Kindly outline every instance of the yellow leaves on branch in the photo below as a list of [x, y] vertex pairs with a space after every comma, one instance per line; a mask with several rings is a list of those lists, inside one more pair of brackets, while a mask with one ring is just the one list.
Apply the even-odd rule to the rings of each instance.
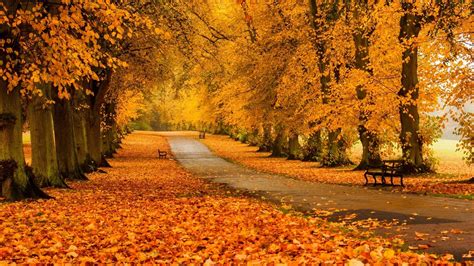
[[0, 8], [0, 24], [5, 25], [0, 41], [0, 52], [4, 51], [7, 55], [0, 65], [0, 73], [7, 82], [10, 90], [20, 85], [22, 90], [29, 92], [36, 91], [36, 83], [50, 83], [59, 89], [61, 98], [68, 97], [71, 88], [82, 88], [83, 81], [99, 80], [98, 70], [106, 68], [115, 69], [128, 66], [118, 55], [122, 52], [124, 43], [134, 36], [135, 28], [149, 29], [152, 35], [153, 22], [144, 15], [134, 11], [130, 4], [125, 3], [118, 6], [108, 1], [71, 1], [63, 0], [60, 5], [51, 5], [40, 3], [31, 8], [19, 8], [13, 16], [1, 16], [7, 12], [4, 7]]
[[[187, 74], [193, 79], [200, 79], [199, 86], [189, 87], [193, 94], [200, 95], [214, 120], [249, 132], [260, 127], [262, 123], [281, 124], [300, 134], [308, 135], [322, 128], [339, 129], [350, 136], [362, 124], [371, 132], [380, 137], [381, 143], [398, 143], [400, 127], [399, 107], [408, 103], [417, 104], [421, 118], [433, 116], [433, 111], [442, 109], [442, 102], [465, 114], [452, 116], [461, 121], [460, 134], [465, 142], [472, 138], [463, 106], [472, 101], [471, 93], [472, 82], [468, 77], [472, 76], [472, 30], [473, 21], [468, 3], [445, 4], [422, 1], [410, 2], [398, 1], [340, 2], [324, 3], [320, 1], [314, 1], [318, 8], [315, 19], [309, 16], [312, 11], [308, 1], [280, 1], [267, 4], [248, 1], [237, 1], [246, 7], [235, 5], [230, 8], [220, 8], [225, 5], [208, 5], [192, 4], [193, 11], [200, 11], [213, 27], [228, 36], [232, 36], [232, 41], [215, 41], [205, 34], [210, 26], [198, 20], [192, 20], [193, 31], [185, 33], [195, 50], [193, 56], [199, 60]], [[410, 58], [402, 54], [410, 48], [418, 48], [417, 94], [399, 95], [402, 84], [402, 65]], [[401, 37], [400, 19], [408, 12], [420, 17], [420, 32], [417, 36]], [[253, 27], [257, 32], [258, 39], [252, 41], [249, 37]], [[207, 112], [201, 117], [188, 122], [210, 120]], [[177, 109], [184, 109], [188, 103], [184, 100]], [[202, 87], [209, 88], [209, 93], [202, 93]], [[321, 83], [323, 77], [327, 86], [323, 87]], [[178, 88], [188, 88], [177, 83]], [[407, 10], [404, 5], [413, 6]], [[424, 140], [431, 137], [423, 135]]]
[[129, 124], [133, 120], [139, 117], [141, 111], [145, 110], [145, 105], [143, 104], [144, 98], [143, 94], [139, 92], [136, 92], [132, 90], [125, 90], [118, 95], [117, 104], [117, 109], [116, 107], [117, 116], [115, 120], [118, 126], [122, 126], [123, 127]]

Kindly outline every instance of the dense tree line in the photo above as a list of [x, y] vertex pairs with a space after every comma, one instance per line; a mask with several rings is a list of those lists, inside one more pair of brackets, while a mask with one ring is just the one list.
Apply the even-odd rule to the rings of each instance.
[[[182, 12], [192, 24], [193, 29], [184, 31], [192, 46], [191, 61], [186, 56], [182, 59], [187, 65], [174, 72], [173, 79], [161, 86], [170, 93], [168, 102], [158, 104], [158, 112], [166, 122], [172, 122], [179, 128], [195, 128], [228, 134], [237, 139], [259, 146], [261, 151], [271, 151], [273, 156], [287, 156], [291, 159], [319, 161], [324, 166], [336, 166], [350, 164], [347, 151], [357, 139], [364, 146], [358, 170], [369, 164], [376, 164], [392, 150], [401, 149], [400, 155], [406, 162], [406, 172], [415, 173], [431, 171], [432, 167], [429, 156], [429, 147], [440, 135], [443, 124], [449, 116], [459, 122], [458, 133], [468, 162], [472, 162], [473, 147], [472, 122], [472, 91], [472, 10], [469, 2], [435, 1], [269, 1], [256, 2], [241, 0], [237, 4], [219, 3], [183, 4], [187, 8]], [[444, 117], [434, 116], [433, 111], [444, 109], [449, 111]], [[173, 92], [177, 86], [182, 90], [177, 97]]]
[[[1, 196], [11, 200], [48, 197], [40, 188], [51, 187], [67, 188], [66, 179], [87, 180], [86, 174], [108, 165], [106, 157], [110, 156], [119, 148], [121, 139], [128, 131], [126, 124], [137, 115], [145, 87], [156, 79], [143, 74], [154, 75], [155, 71], [154, 59], [161, 45], [167, 41], [164, 32], [156, 27], [159, 14], [155, 12], [160, 4], [156, 1], [80, 1], [52, 0], [48, 1], [0, 1], [0, 170]], [[23, 128], [30, 129], [32, 150], [31, 167], [25, 165], [22, 143]], [[126, 76], [125, 68], [134, 73], [134, 77]]]
[[[205, 130], [228, 134], [278, 156], [319, 162], [326, 167], [350, 164], [347, 151], [358, 138], [364, 148], [358, 168], [381, 161], [387, 151], [400, 147], [409, 172], [422, 172], [430, 170], [426, 149], [439, 135], [443, 120], [430, 114], [446, 106], [450, 117], [459, 123], [457, 130], [469, 162], [473, 160], [472, 114], [466, 106], [472, 103], [472, 12], [470, 3], [462, 1], [304, 1], [174, 1], [152, 0], [128, 1], [77, 1], [61, 0], [39, 1], [5, 1], [0, 2], [0, 179], [3, 197], [13, 200], [31, 197], [48, 197], [39, 189], [46, 186], [67, 187], [66, 179], [86, 180], [86, 173], [108, 165], [107, 160], [117, 149], [130, 121], [141, 117], [168, 128]], [[31, 131], [32, 159], [31, 168], [26, 166], [22, 146], [22, 133], [25, 128]]]

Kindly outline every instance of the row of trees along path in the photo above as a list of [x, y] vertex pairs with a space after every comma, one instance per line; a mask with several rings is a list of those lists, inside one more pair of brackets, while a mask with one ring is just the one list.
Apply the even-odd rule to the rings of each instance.
[[[163, 108], [158, 115], [168, 115], [174, 123], [187, 115], [200, 122], [200, 127], [247, 138], [263, 150], [271, 150], [276, 157], [288, 152], [289, 157], [320, 161], [324, 166], [336, 166], [349, 163], [346, 151], [357, 137], [364, 149], [359, 167], [379, 161], [387, 147], [400, 146], [409, 172], [429, 171], [426, 149], [437, 137], [441, 122], [430, 114], [440, 102], [454, 110], [450, 114], [459, 124], [458, 133], [468, 161], [472, 163], [472, 114], [463, 107], [473, 99], [468, 87], [472, 84], [471, 53], [472, 10], [469, 2], [435, 1], [430, 2], [382, 1], [273, 1], [269, 3], [254, 3], [247, 1], [206, 3], [183, 1], [72, 1], [68, 0], [28, 1], [2, 1], [0, 5], [0, 176], [2, 196], [10, 200], [47, 197], [39, 188], [43, 186], [68, 187], [64, 179], [85, 179], [84, 173], [107, 165], [105, 158], [115, 151], [128, 123], [136, 118], [143, 105], [152, 105], [157, 88], [172, 90], [169, 94], [189, 108]], [[33, 157], [30, 169], [25, 166], [22, 144], [22, 129], [30, 127]], [[300, 135], [308, 139], [303, 153], [299, 144]], [[172, 104], [176, 102], [164, 100], [166, 91], [159, 96], [159, 101]], [[190, 100], [182, 95], [195, 96]]]
[[[17, 200], [27, 198], [49, 198], [40, 188], [49, 186], [67, 188], [66, 179], [86, 180], [84, 173], [97, 170], [99, 166], [107, 166], [106, 156], [112, 155], [119, 146], [123, 134], [127, 132], [125, 126], [136, 114], [126, 109], [148, 84], [140, 81], [133, 86], [120, 78], [120, 71], [128, 66], [132, 69], [147, 63], [141, 53], [148, 42], [160, 43], [161, 32], [154, 26], [158, 13], [147, 14], [143, 8], [148, 2], [119, 3], [115, 1], [69, 1], [61, 0], [39, 1], [13, 1], [1, 0], [0, 5], [0, 170], [1, 196], [9, 200]], [[24, 127], [29, 127], [31, 134], [32, 158], [31, 167], [26, 167], [23, 150], [22, 135]], [[148, 48], [147, 55], [153, 57], [152, 49]], [[118, 73], [118, 78], [111, 78]], [[141, 78], [137, 72], [136, 79]]]
[[[183, 13], [187, 22], [182, 25], [186, 30], [183, 34], [193, 46], [188, 56], [174, 56], [172, 64], [178, 69], [170, 82], [162, 86], [170, 95], [159, 107], [150, 120], [170, 128], [186, 129], [195, 128], [228, 134], [259, 146], [262, 151], [271, 151], [273, 155], [320, 162], [329, 167], [351, 164], [346, 151], [358, 139], [363, 147], [358, 169], [380, 162], [388, 151], [400, 148], [400, 154], [406, 162], [405, 173], [421, 173], [431, 171], [430, 145], [441, 136], [441, 127], [449, 116], [459, 124], [456, 133], [461, 137], [460, 148], [465, 149], [467, 162], [472, 162], [472, 114], [466, 106], [472, 101], [471, 84], [472, 40], [472, 10], [466, 2], [430, 1], [426, 2], [388, 1], [273, 1], [268, 4], [242, 0], [235, 4], [188, 5], [189, 10]], [[449, 114], [445, 116], [433, 112], [443, 110]], [[173, 92], [176, 87], [184, 89], [183, 93]], [[304, 139], [305, 147], [300, 147], [299, 139]], [[187, 58], [199, 58], [196, 62]]]

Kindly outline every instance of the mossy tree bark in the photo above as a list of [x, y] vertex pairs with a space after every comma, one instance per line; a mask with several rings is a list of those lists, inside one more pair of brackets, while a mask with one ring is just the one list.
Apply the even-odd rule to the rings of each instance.
[[[97, 170], [97, 166], [91, 158], [87, 138], [88, 130], [89, 130], [88, 126], [87, 117], [89, 113], [87, 98], [84, 92], [80, 91], [74, 91], [72, 99], [74, 133], [76, 148], [77, 157], [80, 165], [84, 173], [89, 173]], [[89, 84], [84, 81], [84, 85], [86, 88]]]
[[[0, 78], [0, 172], [1, 195], [8, 200], [19, 200], [29, 198], [49, 198], [49, 196], [40, 189], [37, 186], [33, 181], [33, 177], [26, 174], [22, 138], [22, 113], [20, 93], [16, 87], [12, 92], [8, 93], [8, 83], [4, 79]], [[19, 7], [20, 1], [10, 1], [2, 0], [0, 2], [6, 10], [8, 15], [14, 15]], [[5, 24], [0, 24], [0, 39], [4, 40], [6, 39], [17, 40], [12, 35], [9, 27]], [[4, 48], [10, 48], [17, 52], [18, 44], [16, 40], [5, 45]], [[0, 60], [6, 63], [6, 52], [0, 52]], [[8, 56], [15, 56], [14, 53]]]
[[249, 134], [248, 139], [248, 144], [251, 146], [257, 146], [259, 142], [258, 139], [258, 128], [253, 129]]
[[296, 160], [300, 158], [301, 150], [301, 146], [299, 142], [299, 135], [293, 132], [289, 138], [288, 147], [288, 160]]
[[325, 154], [322, 159], [321, 165], [327, 167], [334, 167], [348, 165], [352, 164], [348, 156], [347, 151], [348, 145], [345, 141], [342, 135], [342, 129], [337, 129], [339, 130], [332, 131], [328, 133], [328, 137], [327, 148]]
[[89, 96], [87, 100], [89, 108], [86, 118], [88, 128], [87, 135], [87, 141], [90, 157], [97, 167], [110, 167], [110, 166], [102, 152], [103, 151], [102, 142], [102, 131], [101, 124], [103, 120], [102, 117], [102, 111], [110, 86], [110, 82], [112, 75], [112, 69], [107, 69], [97, 74], [102, 77], [102, 81], [92, 81], [89, 85], [94, 94], [93, 96]]
[[20, 95], [18, 91], [14, 89], [11, 93], [7, 93], [7, 83], [0, 78], [0, 169], [1, 195], [8, 200], [20, 200], [28, 198], [49, 198], [49, 196], [39, 189], [32, 179], [34, 178], [26, 174], [22, 138], [22, 113]]
[[103, 131], [102, 137], [103, 139], [103, 150], [102, 152], [106, 158], [112, 158], [116, 152], [118, 148], [118, 138], [117, 125], [115, 119], [115, 103], [107, 103], [104, 110], [105, 114], [105, 124], [106, 128]]
[[[420, 121], [417, 102], [419, 94], [418, 81], [418, 66], [417, 62], [418, 56], [418, 49], [415, 43], [404, 49], [403, 56], [401, 84], [402, 82], [402, 87], [398, 93], [401, 98], [401, 102], [399, 110], [401, 126], [400, 138], [404, 160], [406, 161], [405, 171], [409, 173], [414, 173], [425, 172], [429, 170], [424, 163], [422, 150], [423, 146], [423, 142], [419, 130], [419, 125]], [[402, 4], [404, 10], [404, 14], [400, 20], [400, 40], [402, 43], [406, 41], [417, 37], [421, 29], [421, 17], [413, 13], [413, 4], [407, 2]]]
[[93, 109], [89, 109], [87, 117], [86, 116], [88, 129], [87, 132], [87, 145], [89, 150], [89, 154], [91, 159], [94, 164], [98, 167], [102, 166], [102, 143], [101, 126], [101, 122], [100, 113], [95, 113]]
[[55, 135], [56, 145], [57, 143], [56, 149], [58, 160], [59, 171], [63, 177], [78, 180], [87, 180], [87, 178], [82, 171], [78, 160], [76, 148], [73, 117], [71, 105], [69, 101], [61, 100], [56, 100], [56, 103], [54, 107]]
[[58, 168], [58, 162], [57, 158], [52, 106], [46, 103], [47, 100], [51, 100], [51, 84], [42, 84], [38, 85], [38, 89], [42, 92], [43, 96], [39, 96], [35, 95], [28, 106], [28, 118], [31, 135], [32, 157], [32, 170], [37, 184], [43, 187], [50, 187], [68, 188], [63, 178], [60, 174]]
[[278, 126], [277, 129], [277, 133], [274, 140], [272, 144], [272, 152], [271, 157], [282, 157], [286, 156], [284, 149], [285, 148], [284, 146], [286, 142], [287, 144], [287, 134], [285, 128]]
[[362, 145], [362, 153], [361, 160], [358, 166], [353, 170], [364, 170], [370, 165], [376, 166], [382, 164], [382, 159], [380, 153], [380, 147], [377, 135], [369, 131], [363, 126], [360, 125], [358, 129], [359, 133], [359, 137]]
[[263, 126], [263, 131], [262, 133], [261, 140], [258, 146], [259, 147], [258, 152], [270, 152], [272, 149], [272, 136], [271, 131], [272, 129], [271, 124], [267, 123], [266, 122]]
[[113, 156], [117, 151], [119, 145], [118, 144], [118, 138], [117, 129], [115, 124], [113, 124], [104, 132], [103, 137], [103, 146], [102, 144], [103, 150], [104, 148], [103, 153], [106, 158], [113, 158]]
[[323, 148], [323, 144], [322, 140], [321, 131], [318, 130], [310, 135], [304, 147], [303, 152], [303, 161], [312, 161], [316, 162], [321, 160], [322, 156]]

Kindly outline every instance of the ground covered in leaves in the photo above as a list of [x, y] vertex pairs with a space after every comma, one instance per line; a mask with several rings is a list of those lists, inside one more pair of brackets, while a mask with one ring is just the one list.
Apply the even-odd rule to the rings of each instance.
[[[297, 160], [287, 160], [284, 158], [275, 158], [269, 157], [271, 153], [261, 152], [257, 152], [257, 148], [235, 141], [227, 136], [208, 134], [203, 142], [214, 152], [220, 156], [249, 167], [266, 172], [277, 174], [281, 174], [308, 181], [337, 184], [363, 185], [365, 181], [363, 175], [363, 171], [352, 171], [353, 167], [337, 168], [320, 168], [319, 163], [315, 162], [304, 162]], [[409, 176], [404, 178], [405, 188], [398, 187], [390, 189], [408, 192], [439, 194], [449, 195], [471, 199], [474, 197], [474, 184], [465, 182], [473, 176], [469, 167], [464, 165], [464, 170], [459, 165], [463, 162], [457, 162], [456, 174], [448, 174], [455, 171], [451, 168], [453, 164], [452, 160], [448, 163], [440, 163], [440, 171], [443, 174], [429, 174], [418, 176]], [[398, 182], [397, 178], [394, 182]]]
[[82, 262], [105, 263], [130, 262], [189, 263], [269, 262], [326, 262], [330, 264], [345, 262], [351, 265], [360, 265], [364, 263], [439, 262], [451, 259], [450, 255], [440, 256], [403, 251], [401, 240], [377, 237], [367, 230], [360, 230], [347, 224], [331, 223], [317, 218], [305, 217], [281, 212], [271, 205], [235, 194], [204, 182], [188, 174], [173, 160], [157, 160], [156, 149], [169, 150], [165, 138], [152, 133], [136, 133], [127, 138], [122, 150], [110, 163], [114, 166], [104, 174], [97, 173], [89, 175], [90, 181], [70, 183], [72, 190], [47, 189], [55, 199], [12, 203], [0, 202], [0, 263], [78, 263]]

